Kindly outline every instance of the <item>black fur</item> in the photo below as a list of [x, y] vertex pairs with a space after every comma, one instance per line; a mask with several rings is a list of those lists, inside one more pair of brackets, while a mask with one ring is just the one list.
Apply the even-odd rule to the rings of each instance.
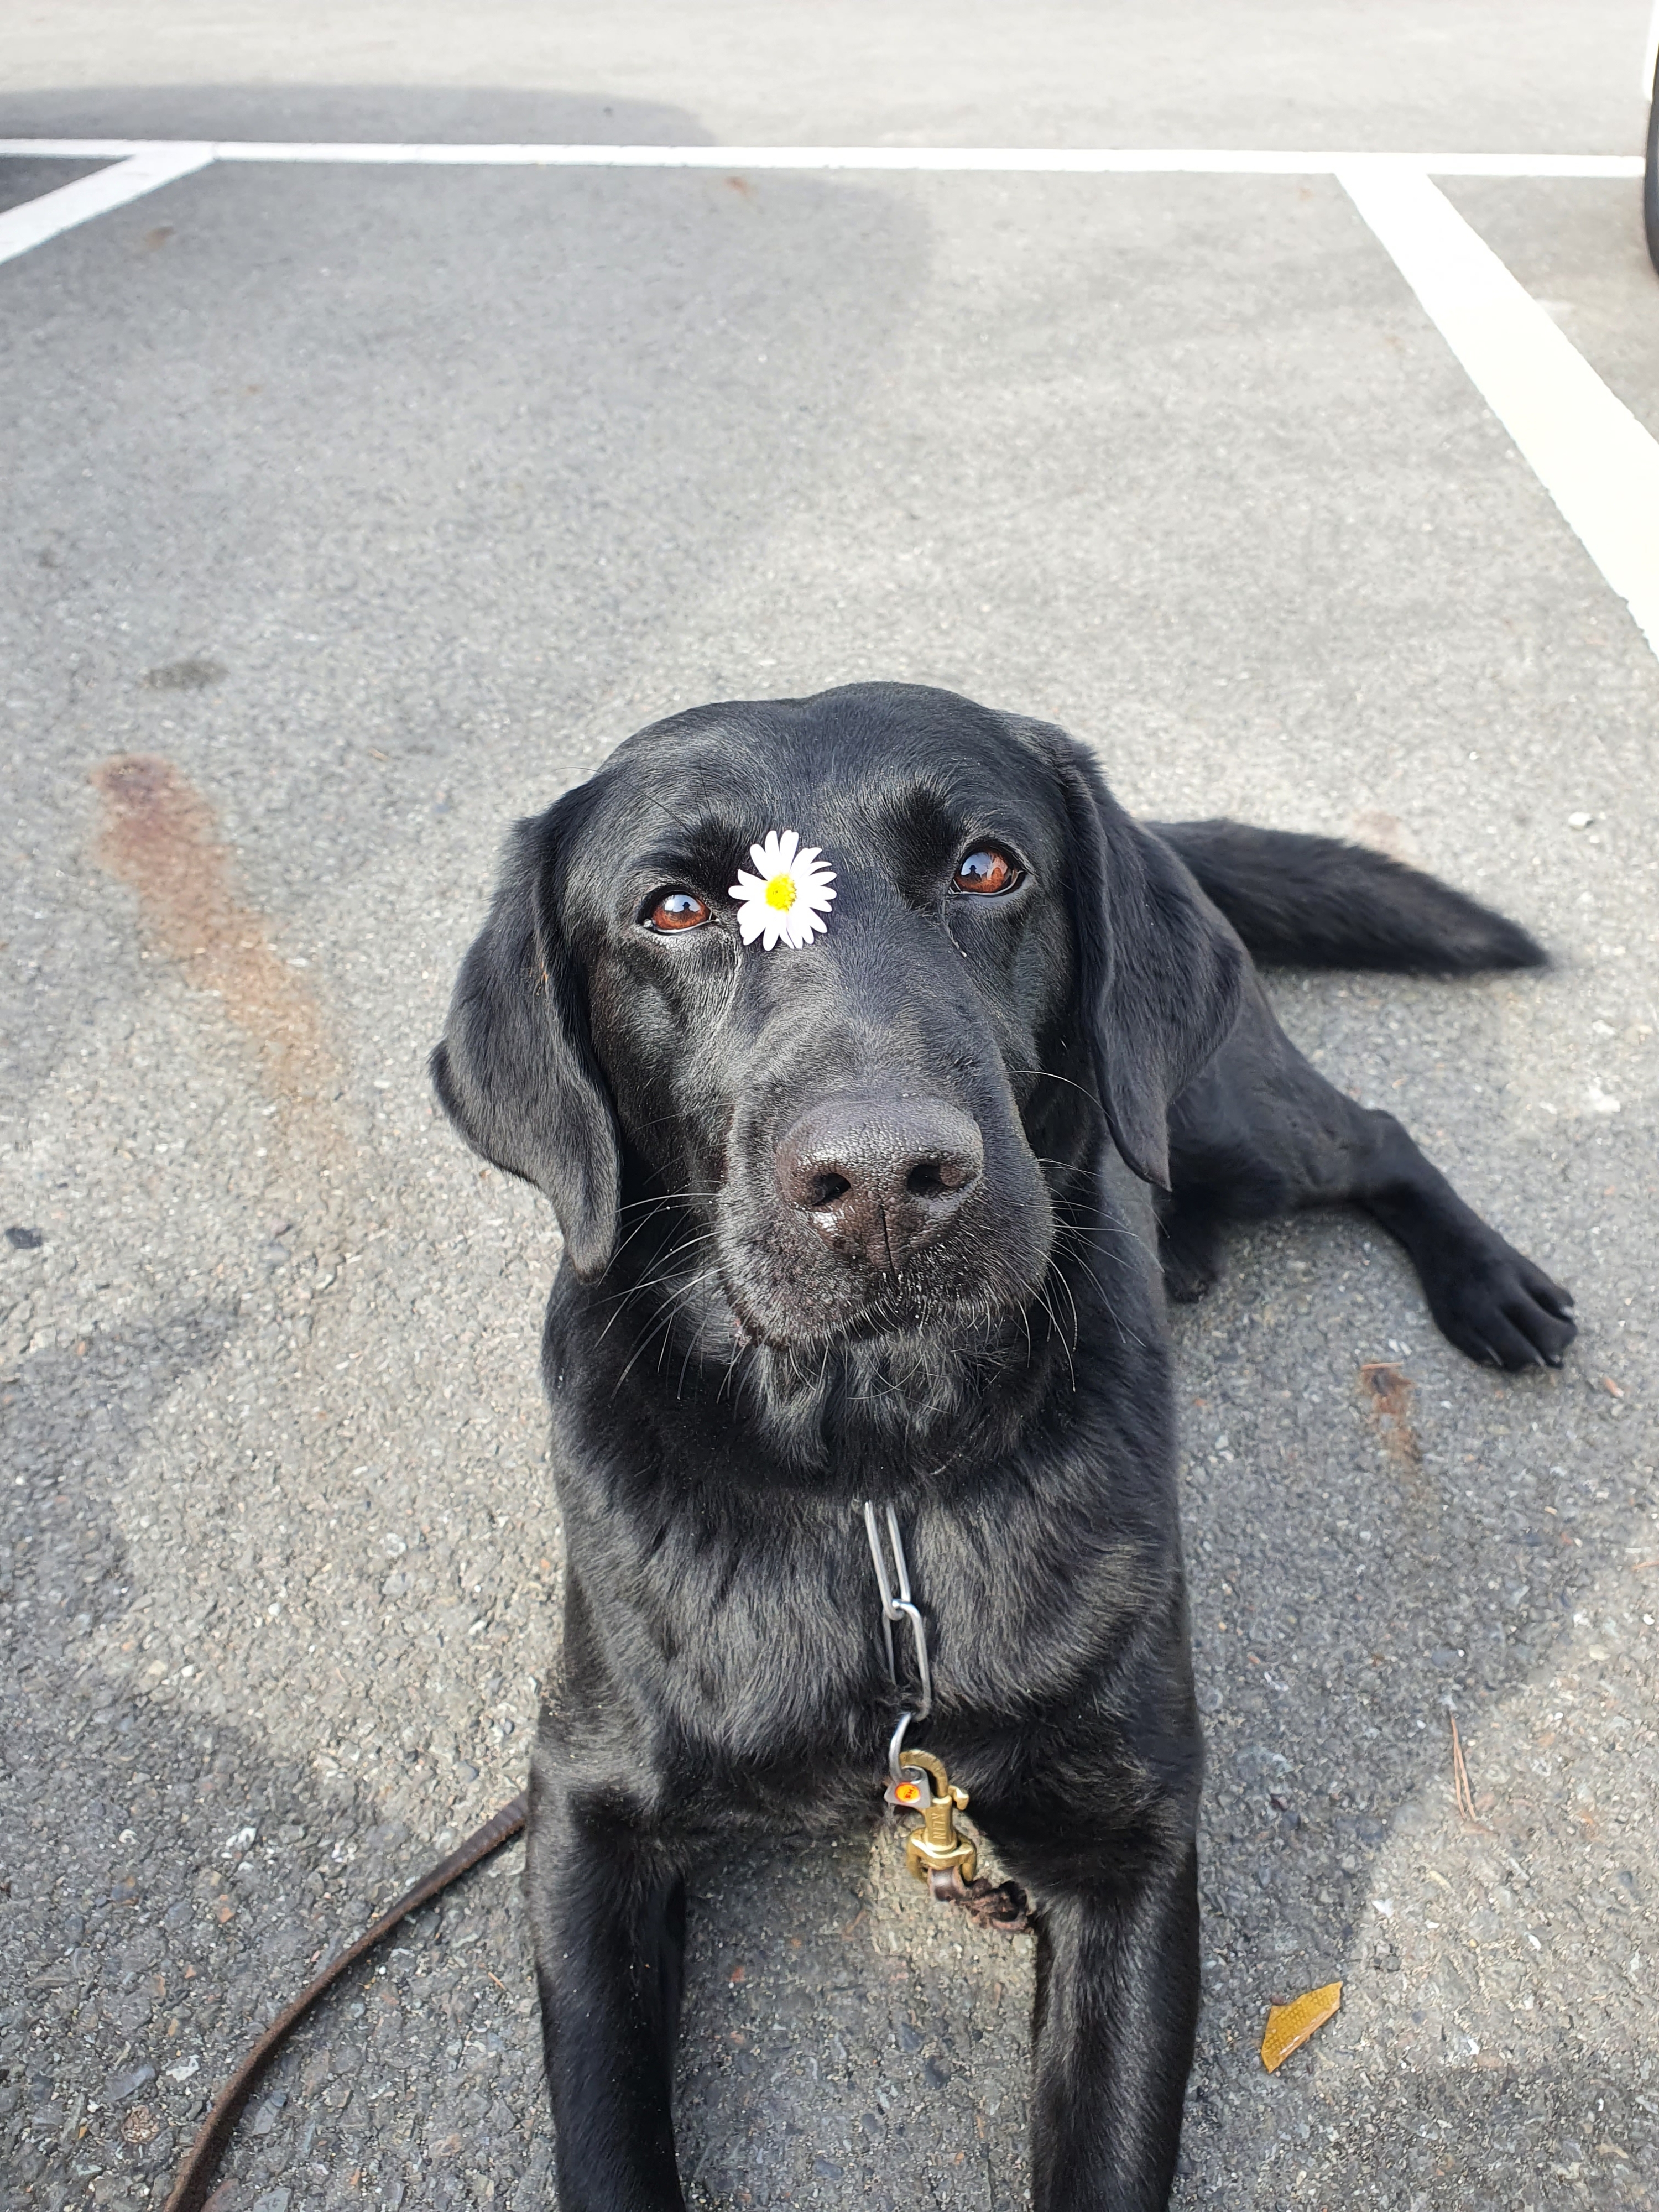
[[1443, 975], [1544, 966], [1547, 956], [1522, 927], [1435, 878], [1376, 852], [1337, 839], [1261, 829], [1220, 819], [1150, 826], [1178, 854], [1204, 891], [1232, 924], [1255, 959], [1267, 963]]
[[[924, 1730], [1038, 1913], [1031, 2174], [1036, 2212], [1162, 2206], [1172, 2179], [1199, 1998], [1195, 1826], [1201, 1766], [1176, 1505], [1175, 1422], [1154, 1235], [1179, 1292], [1211, 1279], [1219, 1220], [1347, 1197], [1365, 1206], [1406, 1243], [1440, 1323], [1467, 1351], [1512, 1365], [1558, 1358], [1572, 1334], [1565, 1296], [1463, 1207], [1390, 1116], [1362, 1110], [1327, 1085], [1279, 1031], [1237, 935], [1164, 840], [1115, 805], [1089, 753], [1058, 731], [913, 687], [861, 685], [801, 701], [714, 706], [643, 731], [547, 814], [519, 827], [488, 927], [467, 958], [434, 1073], [446, 1107], [484, 1156], [547, 1190], [568, 1239], [544, 1337], [566, 1551], [563, 1648], [533, 1760], [529, 1882], [563, 2212], [680, 2206], [668, 2089], [684, 1952], [685, 1869], [733, 1831], [775, 1831], [781, 1812], [830, 1831], [876, 1818], [896, 1699], [886, 1676], [860, 1501], [894, 1504], [930, 1627], [937, 1710]], [[753, 841], [789, 827], [823, 848], [839, 879], [827, 933], [802, 951], [740, 946], [726, 890]], [[1467, 963], [1470, 908], [1435, 884], [1412, 921], [1386, 908], [1387, 871], [1370, 878], [1378, 944]], [[1000, 896], [954, 886], [965, 854], [998, 846], [1023, 872]], [[1252, 930], [1265, 908], [1240, 830], [1224, 893]], [[706, 902], [703, 926], [667, 936], [643, 921], [675, 886]]]

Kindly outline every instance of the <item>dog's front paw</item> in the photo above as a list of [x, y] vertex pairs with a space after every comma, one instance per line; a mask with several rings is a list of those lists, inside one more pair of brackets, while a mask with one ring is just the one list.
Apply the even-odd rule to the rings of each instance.
[[1435, 1321], [1449, 1340], [1476, 1361], [1516, 1371], [1539, 1365], [1558, 1366], [1577, 1331], [1571, 1315], [1572, 1296], [1499, 1237], [1488, 1232], [1486, 1237], [1445, 1250], [1425, 1286]]

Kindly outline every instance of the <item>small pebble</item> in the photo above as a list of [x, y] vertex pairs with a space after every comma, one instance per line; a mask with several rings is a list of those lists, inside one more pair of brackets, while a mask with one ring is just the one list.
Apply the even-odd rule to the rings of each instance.
[[106, 2082], [101, 2094], [101, 2101], [107, 2106], [124, 2102], [145, 2084], [155, 2078], [155, 2068], [148, 2064], [142, 2064], [112, 2078]]

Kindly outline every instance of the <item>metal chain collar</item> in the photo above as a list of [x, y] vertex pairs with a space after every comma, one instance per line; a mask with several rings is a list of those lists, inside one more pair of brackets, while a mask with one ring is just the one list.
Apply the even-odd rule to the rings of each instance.
[[885, 1508], [886, 1537], [891, 1551], [891, 1573], [874, 1504], [866, 1501], [863, 1510], [866, 1528], [881, 1596], [883, 1632], [888, 1674], [896, 1691], [899, 1686], [894, 1632], [895, 1623], [907, 1621], [911, 1630], [920, 1694], [912, 1705], [901, 1712], [889, 1746], [889, 1772], [894, 1786], [902, 1782], [901, 1755], [908, 1728], [929, 1717], [933, 1702], [926, 1623], [913, 1597], [905, 1553], [896, 1514], [890, 1504]]

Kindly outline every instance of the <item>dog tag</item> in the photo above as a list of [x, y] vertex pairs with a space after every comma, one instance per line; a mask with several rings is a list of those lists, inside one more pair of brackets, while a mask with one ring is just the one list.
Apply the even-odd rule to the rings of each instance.
[[929, 1794], [921, 1784], [907, 1779], [896, 1784], [890, 1780], [884, 1790], [884, 1802], [890, 1806], [901, 1809], [921, 1812], [928, 1801]]

